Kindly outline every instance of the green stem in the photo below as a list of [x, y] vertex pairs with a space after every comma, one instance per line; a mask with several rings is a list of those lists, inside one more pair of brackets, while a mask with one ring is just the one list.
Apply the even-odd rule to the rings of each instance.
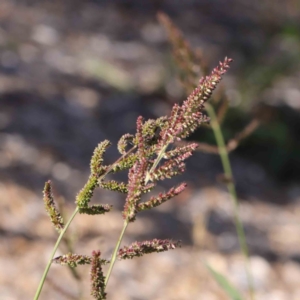
[[46, 267], [44, 271], [43, 275], [41, 279], [37, 290], [35, 295], [34, 300], [37, 300], [39, 297], [45, 281], [47, 275], [49, 271], [50, 267], [52, 263], [52, 260], [62, 239], [64, 235], [74, 218], [78, 212], [78, 207], [76, 207], [76, 208], [68, 221], [64, 228], [61, 232], [58, 238], [50, 256], [50, 258]]
[[236, 191], [235, 186], [233, 182], [233, 176], [230, 162], [228, 153], [222, 132], [219, 123], [218, 123], [216, 114], [213, 107], [208, 103], [206, 105], [206, 110], [211, 120], [211, 126], [213, 130], [219, 150], [219, 154], [221, 159], [224, 171], [226, 177], [228, 177], [228, 182], [226, 182], [227, 188], [231, 196], [234, 208], [235, 227], [236, 227], [238, 237], [240, 246], [246, 263], [246, 271], [249, 289], [250, 298], [253, 300], [254, 298], [254, 292], [253, 281], [250, 269], [249, 257], [249, 253], [244, 230], [242, 223], [239, 216], [239, 205]]
[[109, 267], [105, 280], [105, 286], [106, 286], [108, 282], [113, 268], [116, 261], [117, 254], [122, 240], [127, 227], [129, 223], [126, 219], [124, 222], [124, 224], [122, 230], [117, 243], [114, 250], [110, 263]]

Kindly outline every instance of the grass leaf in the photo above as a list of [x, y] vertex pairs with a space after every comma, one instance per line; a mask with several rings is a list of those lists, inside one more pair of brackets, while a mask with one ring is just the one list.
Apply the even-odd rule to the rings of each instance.
[[215, 270], [210, 266], [207, 263], [206, 266], [216, 281], [227, 295], [228, 295], [230, 299], [235, 300], [243, 300], [243, 298], [237, 289], [229, 282], [227, 278]]

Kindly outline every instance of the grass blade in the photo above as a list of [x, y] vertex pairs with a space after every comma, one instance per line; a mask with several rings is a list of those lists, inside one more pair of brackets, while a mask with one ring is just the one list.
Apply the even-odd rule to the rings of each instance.
[[239, 292], [228, 280], [225, 276], [215, 270], [210, 266], [207, 263], [206, 266], [216, 281], [227, 295], [228, 295], [231, 300], [244, 300], [240, 293]]

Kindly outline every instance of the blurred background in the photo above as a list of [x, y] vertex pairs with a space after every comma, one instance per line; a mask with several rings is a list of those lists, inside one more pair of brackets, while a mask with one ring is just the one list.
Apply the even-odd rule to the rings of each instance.
[[[184, 100], [185, 94], [179, 82], [165, 30], [159, 23], [156, 16], [158, 11], [164, 11], [182, 31], [192, 47], [200, 48], [210, 70], [227, 55], [235, 60], [222, 83], [229, 101], [229, 109], [222, 127], [225, 138], [229, 140], [254, 118], [259, 118], [261, 125], [230, 154], [238, 194], [241, 202], [240, 215], [245, 227], [250, 253], [257, 299], [270, 300], [300, 300], [300, 117], [300, 0], [266, 0], [262, 1], [234, 0], [194, 0], [176, 1], [172, 0], [50, 1], [0, 0], [0, 266], [0, 298], [4, 300], [32, 299], [57, 236], [44, 210], [42, 192], [45, 180], [52, 179], [56, 198], [63, 207], [66, 216], [72, 212], [76, 195], [89, 176], [89, 159], [97, 143], [108, 138], [114, 143], [105, 156], [109, 164], [118, 158], [116, 143], [122, 134], [135, 132], [136, 117], [154, 118], [168, 114], [173, 103]], [[158, 187], [162, 191], [183, 180], [188, 181], [188, 189], [174, 200], [148, 213], [140, 214], [136, 222], [129, 227], [123, 244], [155, 238], [182, 239], [183, 247], [177, 250], [118, 263], [108, 286], [109, 299], [139, 300], [146, 299], [202, 299], [209, 300], [228, 299], [204, 266], [206, 261], [227, 277], [243, 294], [247, 295], [247, 283], [233, 220], [233, 208], [225, 185], [218, 180], [223, 168], [217, 155], [197, 152], [188, 163], [186, 174]], [[114, 204], [115, 209], [104, 217], [78, 215], [68, 233], [68, 242], [62, 244], [58, 254], [64, 254], [71, 250], [77, 253], [89, 255], [96, 248], [108, 259], [119, 234], [123, 223], [120, 211], [124, 202], [122, 195], [97, 190], [95, 202]], [[89, 268], [80, 266], [75, 277], [67, 267], [54, 265], [50, 271], [41, 299], [89, 299]], [[210, 129], [203, 129], [194, 137], [197, 141], [216, 144]], [[127, 179], [125, 173], [116, 179]]]

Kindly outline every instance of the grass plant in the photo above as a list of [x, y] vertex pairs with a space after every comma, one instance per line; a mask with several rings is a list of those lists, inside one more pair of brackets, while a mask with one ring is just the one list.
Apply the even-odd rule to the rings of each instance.
[[[249, 253], [244, 228], [239, 216], [239, 205], [229, 156], [229, 152], [235, 149], [241, 140], [253, 132], [259, 126], [259, 121], [255, 119], [239, 133], [226, 145], [220, 124], [226, 113], [228, 106], [228, 101], [223, 88], [218, 100], [222, 100], [219, 106], [219, 111], [216, 113], [214, 106], [208, 102], [205, 103], [205, 109], [210, 119], [210, 125], [215, 137], [217, 147], [201, 143], [198, 144], [198, 150], [208, 152], [219, 155], [221, 160], [224, 172], [224, 180], [231, 198], [234, 212], [234, 220], [236, 229], [241, 251], [245, 260], [245, 268], [247, 276], [250, 300], [254, 300], [255, 297], [254, 292], [253, 281], [249, 261]], [[166, 29], [173, 51], [173, 56], [176, 64], [180, 72], [180, 80], [187, 93], [194, 89], [197, 83], [197, 79], [200, 73], [204, 74], [208, 73], [206, 64], [201, 51], [193, 50], [178, 28], [173, 23], [167, 15], [160, 13], [157, 17]], [[221, 285], [226, 281], [220, 281], [215, 275], [215, 270], [212, 274]], [[223, 285], [224, 290], [228, 290], [227, 286]]]
[[[185, 182], [173, 187], [166, 192], [145, 199], [147, 193], [153, 190], [160, 181], [177, 176], [185, 172], [185, 162], [197, 148], [201, 150], [206, 145], [195, 142], [187, 142], [181, 143], [202, 125], [210, 123], [217, 141], [217, 151], [222, 161], [228, 189], [232, 197], [235, 214], [235, 221], [239, 239], [245, 258], [248, 259], [248, 251], [243, 227], [238, 214], [238, 204], [228, 153], [229, 149], [226, 145], [218, 122], [226, 110], [224, 100], [217, 115], [212, 105], [208, 101], [222, 77], [227, 71], [232, 60], [226, 57], [208, 74], [207, 68], [202, 64], [196, 65], [198, 57], [166, 15], [160, 14], [159, 19], [164, 24], [168, 31], [174, 51], [174, 56], [182, 72], [182, 81], [188, 93], [187, 99], [180, 104], [174, 104], [168, 116], [164, 116], [154, 119], [145, 120], [142, 116], [138, 117], [136, 123], [136, 130], [134, 134], [126, 133], [120, 139], [117, 146], [120, 154], [120, 158], [111, 164], [105, 164], [103, 156], [111, 144], [108, 140], [101, 142], [95, 149], [90, 161], [90, 175], [86, 183], [77, 195], [75, 203], [76, 207], [66, 223], [63, 220], [52, 193], [52, 185], [50, 181], [46, 182], [44, 190], [44, 201], [46, 210], [53, 225], [59, 234], [36, 292], [34, 300], [39, 299], [43, 286], [52, 263], [57, 263], [74, 268], [85, 264], [90, 265], [91, 295], [96, 299], [106, 299], [107, 295], [106, 289], [116, 261], [124, 259], [131, 259], [155, 252], [164, 252], [181, 246], [180, 241], [154, 239], [147, 241], [139, 241], [127, 246], [121, 246], [123, 238], [129, 225], [135, 221], [139, 214], [146, 210], [153, 209], [183, 192], [187, 185]], [[106, 189], [124, 194], [123, 226], [111, 257], [105, 259], [99, 249], [92, 250], [90, 256], [70, 252], [64, 255], [55, 257], [56, 252], [74, 218], [79, 214], [88, 214], [95, 218], [110, 212], [113, 206], [106, 204], [89, 205], [96, 188]], [[108, 174], [114, 174], [123, 170], [128, 170], [128, 182], [121, 182], [106, 179]], [[249, 290], [253, 290], [250, 272], [248, 268]], [[107, 273], [103, 273], [103, 265], [109, 265]], [[200, 71], [204, 75], [198, 80]]]

